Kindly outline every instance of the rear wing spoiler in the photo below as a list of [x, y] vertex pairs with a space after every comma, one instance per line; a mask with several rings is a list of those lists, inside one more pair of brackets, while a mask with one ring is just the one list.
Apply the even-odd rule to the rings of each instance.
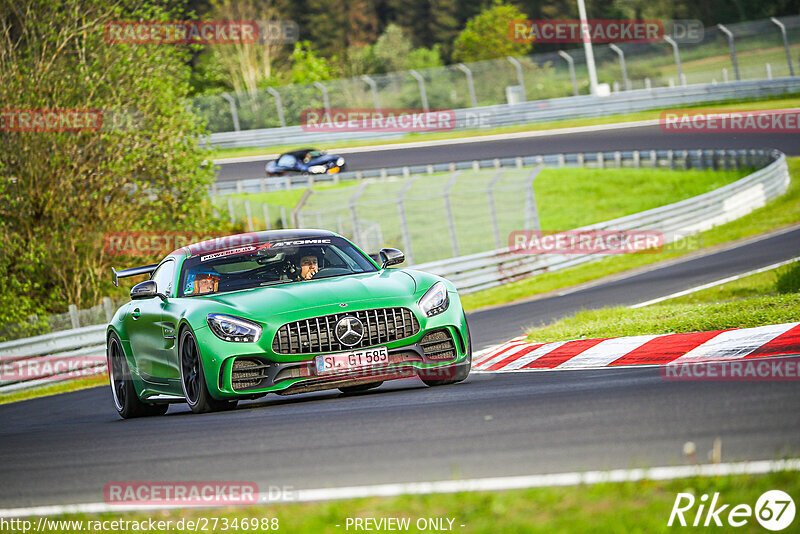
[[129, 277], [146, 274], [149, 274], [155, 271], [159, 264], [152, 264], [152, 265], [130, 268], [119, 271], [116, 271], [112, 266], [113, 278], [113, 282], [116, 287], [118, 287], [119, 278]]

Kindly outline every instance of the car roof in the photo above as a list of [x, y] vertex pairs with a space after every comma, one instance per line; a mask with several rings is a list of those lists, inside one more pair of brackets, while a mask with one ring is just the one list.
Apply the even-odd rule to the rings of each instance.
[[278, 241], [282, 240], [327, 237], [339, 237], [334, 232], [320, 229], [286, 229], [282, 230], [272, 230], [244, 233], [221, 237], [187, 245], [172, 252], [171, 255], [193, 256], [192, 250], [202, 249], [205, 253], [211, 250], [218, 251], [253, 244], [259, 244], [271, 241]]
[[317, 149], [311, 148], [304, 148], [306, 149], [301, 149], [281, 154], [281, 156], [288, 154], [293, 156], [296, 158], [304, 157], [306, 153], [313, 151], [317, 151]]

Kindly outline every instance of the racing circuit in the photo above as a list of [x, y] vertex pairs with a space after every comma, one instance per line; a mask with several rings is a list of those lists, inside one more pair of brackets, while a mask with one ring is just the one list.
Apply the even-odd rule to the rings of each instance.
[[[287, 398], [273, 396], [242, 403], [234, 412], [191, 415], [186, 405], [171, 405], [167, 416], [121, 421], [113, 411], [107, 386], [0, 406], [0, 452], [2, 456], [0, 496], [5, 508], [103, 501], [103, 485], [113, 480], [243, 480], [256, 482], [260, 488], [288, 486], [294, 489], [335, 487], [685, 464], [681, 447], [687, 440], [697, 443], [700, 463], [716, 437], [722, 440], [723, 461], [764, 460], [798, 456], [800, 440], [800, 391], [793, 382], [679, 382], [662, 380], [656, 367], [546, 372], [474, 373], [462, 384], [429, 389], [416, 379], [395, 382], [366, 393], [347, 395], [332, 391]], [[557, 294], [467, 314], [477, 351], [521, 335], [527, 326], [552, 320], [584, 308], [634, 304], [793, 258], [800, 249], [800, 226], [765, 235]], [[644, 149], [672, 146], [730, 148], [759, 145], [778, 148], [790, 155], [800, 154], [800, 139], [790, 134], [690, 136], [679, 138], [648, 126], [607, 132], [576, 133], [537, 138], [350, 153], [350, 168], [433, 163], [458, 159], [587, 150]], [[263, 161], [222, 165], [220, 180], [261, 177]]]

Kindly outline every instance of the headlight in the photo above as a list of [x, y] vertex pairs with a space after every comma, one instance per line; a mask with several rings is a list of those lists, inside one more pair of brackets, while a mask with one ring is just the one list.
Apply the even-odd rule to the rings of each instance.
[[449, 307], [449, 298], [445, 284], [441, 281], [435, 283], [425, 294], [419, 301], [420, 308], [427, 317], [431, 317], [443, 312]]
[[223, 314], [208, 314], [207, 321], [213, 333], [222, 340], [233, 342], [257, 342], [262, 332], [261, 326], [257, 324], [247, 320], [232, 316]]
[[341, 157], [339, 157], [336, 161], [336, 165], [340, 167], [344, 165], [344, 159]]
[[314, 165], [309, 167], [309, 172], [313, 174], [321, 174], [326, 172], [327, 170], [325, 166], [323, 165]]

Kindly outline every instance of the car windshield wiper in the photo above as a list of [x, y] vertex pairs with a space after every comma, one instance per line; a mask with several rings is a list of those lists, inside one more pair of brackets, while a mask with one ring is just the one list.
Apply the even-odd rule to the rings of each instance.
[[278, 285], [280, 284], [294, 282], [294, 280], [288, 279], [284, 280], [279, 280], [263, 282], [259, 284], [259, 285], [263, 287], [265, 286]]

